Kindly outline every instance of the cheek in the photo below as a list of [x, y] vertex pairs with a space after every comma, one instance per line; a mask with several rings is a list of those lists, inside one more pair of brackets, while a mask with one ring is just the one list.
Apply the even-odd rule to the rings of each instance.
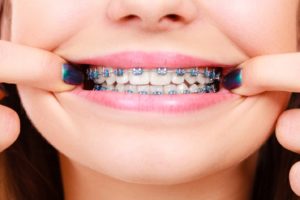
[[258, 0], [230, 0], [230, 6], [228, 6], [228, 1], [210, 0], [204, 0], [202, 3], [211, 18], [223, 32], [227, 34], [237, 45], [251, 57], [268, 53], [278, 53], [286, 51], [295, 51], [297, 48], [297, 42], [296, 38], [297, 30], [297, 10], [299, 1], [297, 0], [286, 1], [278, 0], [266, 0], [262, 1]]
[[62, 1], [54, 0], [55, 1], [47, 0], [32, 0], [28, 2], [27, 0], [12, 0], [12, 7], [13, 11], [12, 22], [12, 33], [11, 40], [18, 43], [31, 46], [50, 50], [53, 49], [61, 43], [69, 38], [74, 32], [79, 30], [86, 22], [89, 16], [88, 15], [91, 5], [83, 0], [60, 0]]

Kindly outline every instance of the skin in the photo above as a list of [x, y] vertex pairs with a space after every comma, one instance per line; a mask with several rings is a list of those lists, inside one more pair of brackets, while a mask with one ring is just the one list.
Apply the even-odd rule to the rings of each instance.
[[[248, 199], [252, 185], [258, 149], [268, 139], [276, 124], [276, 135], [281, 144], [292, 151], [300, 152], [299, 122], [300, 118], [298, 110], [284, 111], [290, 96], [290, 92], [300, 92], [300, 87], [295, 76], [299, 71], [300, 57], [297, 53], [297, 16], [298, 0], [283, 1], [279, 0], [233, 0], [229, 1], [211, 0], [154, 0], [150, 2], [145, 0], [98, 0], [62, 0], [58, 1], [48, 0], [12, 0], [12, 21], [2, 26], [3, 38], [14, 43], [1, 41], [0, 48], [6, 52], [0, 59], [0, 80], [4, 82], [17, 83], [22, 102], [31, 120], [46, 139], [61, 152], [60, 156], [66, 199], [78, 200], [85, 199], [155, 199], [159, 200], [204, 199]], [[206, 109], [179, 115], [165, 115], [161, 121], [161, 115], [154, 113], [139, 113], [120, 111], [96, 105], [78, 98], [66, 91], [73, 90], [73, 86], [65, 85], [60, 79], [59, 73], [63, 62], [85, 57], [92, 54], [102, 55], [125, 50], [160, 51], [173, 51], [205, 58], [226, 64], [240, 65], [243, 69], [243, 86], [233, 92], [242, 96]], [[0, 149], [4, 151], [16, 138], [19, 131], [19, 122], [16, 113], [8, 108], [0, 107], [0, 131], [7, 134], [1, 137]], [[290, 177], [292, 187], [295, 192], [300, 194], [299, 164], [295, 164], [291, 170]], [[180, 17], [176, 22], [169, 19], [168, 14], [175, 14]], [[134, 14], [135, 18], [123, 18]]]

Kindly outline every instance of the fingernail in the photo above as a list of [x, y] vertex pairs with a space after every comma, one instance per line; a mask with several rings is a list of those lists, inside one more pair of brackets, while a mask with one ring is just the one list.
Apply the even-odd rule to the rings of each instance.
[[64, 63], [62, 69], [62, 78], [65, 83], [71, 85], [78, 85], [82, 84], [84, 80], [84, 76], [82, 72], [74, 66], [70, 64], [66, 63]]
[[0, 85], [0, 100], [5, 99], [3, 98], [7, 97], [7, 93], [3, 85], [1, 83]]
[[223, 87], [227, 89], [228, 90], [232, 90], [238, 88], [242, 85], [242, 70], [243, 69], [239, 68], [237, 69], [236, 69], [232, 71], [225, 76], [224, 77], [222, 81], [222, 83]]

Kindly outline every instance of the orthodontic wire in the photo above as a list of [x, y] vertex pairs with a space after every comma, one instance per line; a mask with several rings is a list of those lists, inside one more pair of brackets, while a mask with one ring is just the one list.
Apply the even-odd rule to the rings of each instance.
[[[215, 85], [219, 83], [221, 76], [221, 69], [215, 68], [210, 68], [206, 67], [205, 69], [197, 67], [187, 70], [183, 68], [173, 69], [170, 70], [164, 67], [157, 68], [153, 69], [143, 69], [139, 67], [138, 67], [127, 70], [127, 71], [136, 75], [141, 75], [145, 72], [156, 72], [160, 75], [165, 75], [170, 72], [175, 72], [179, 76], [183, 76], [189, 73], [195, 77], [202, 74], [205, 78], [209, 78], [211, 82], [206, 83], [202, 87], [198, 87], [197, 92], [191, 92], [188, 90], [184, 90], [183, 94], [196, 93], [215, 93], [219, 90], [219, 86]], [[98, 67], [89, 67], [86, 72], [89, 80], [93, 80], [98, 79], [101, 74], [105, 77], [109, 77], [112, 72], [117, 76], [123, 76], [125, 69], [119, 68], [110, 71], [108, 67], [103, 67], [101, 73]], [[93, 90], [109, 90], [100, 84], [95, 84]], [[152, 95], [161, 95], [165, 93], [160, 91], [155, 91], [149, 94]], [[174, 90], [169, 91], [169, 95], [178, 94], [182, 94]], [[148, 92], [144, 91], [140, 91], [134, 94], [148, 94]], [[127, 93], [135, 93], [132, 91], [124, 91]], [[114, 89], [108, 91], [118, 91]]]
[[183, 69], [185, 68], [172, 69], [170, 70], [166, 68], [146, 69], [139, 68], [135, 68], [127, 70], [127, 69], [118, 68], [114, 70], [109, 70], [109, 68], [105, 68], [103, 67], [100, 71], [98, 67], [88, 67], [86, 71], [89, 80], [94, 80], [99, 78], [99, 76], [108, 77], [111, 75], [109, 74], [114, 74], [117, 76], [123, 76], [124, 72], [124, 70], [135, 75], [141, 75], [145, 72], [155, 72], [155, 71], [160, 75], [165, 75], [168, 73], [176, 72], [177, 76], [183, 76], [186, 74], [191, 74], [192, 77], [196, 77], [200, 75], [205, 76], [203, 77], [211, 79], [216, 80], [220, 80], [221, 76], [221, 69], [216, 68], [212, 68], [206, 67], [205, 69], [196, 67], [189, 70]]

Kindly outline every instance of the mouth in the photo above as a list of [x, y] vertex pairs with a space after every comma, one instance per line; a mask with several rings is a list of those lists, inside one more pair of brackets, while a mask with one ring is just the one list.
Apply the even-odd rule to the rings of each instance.
[[126, 110], [176, 113], [202, 109], [236, 96], [221, 87], [222, 75], [234, 67], [233, 66], [216, 63], [188, 56], [171, 53], [155, 53], [133, 52], [126, 52], [105, 56], [79, 60], [72, 62], [79, 65], [83, 71], [85, 76], [84, 84], [73, 91], [73, 93], [104, 106], [116, 109]]
[[219, 91], [222, 72], [222, 68], [218, 67], [213, 68], [211, 67], [201, 68], [203, 67], [185, 68], [169, 69], [166, 67], [161, 67], [153, 69], [144, 69], [140, 67], [136, 67], [131, 69], [117, 68], [112, 68], [100, 66], [89, 66], [84, 70], [85, 78], [84, 89], [99, 91], [108, 91], [121, 92], [144, 95], [170, 95], [183, 94], [206, 93], [215, 93]]

